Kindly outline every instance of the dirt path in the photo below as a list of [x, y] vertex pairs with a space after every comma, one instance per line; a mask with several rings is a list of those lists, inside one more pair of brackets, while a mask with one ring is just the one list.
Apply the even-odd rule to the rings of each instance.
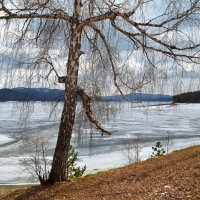
[[200, 145], [183, 150], [174, 152], [169, 155], [159, 158], [150, 159], [143, 162], [112, 170], [94, 175], [87, 176], [80, 179], [55, 185], [50, 187], [39, 187], [41, 186], [34, 187], [26, 191], [19, 191], [1, 199], [9, 200], [10, 199], [22, 200], [65, 200], [63, 199], [72, 200], [95, 200], [99, 199], [104, 200], [119, 200], [123, 199], [125, 200], [129, 199], [134, 200], [165, 200], [163, 199], [172, 200], [200, 200]]

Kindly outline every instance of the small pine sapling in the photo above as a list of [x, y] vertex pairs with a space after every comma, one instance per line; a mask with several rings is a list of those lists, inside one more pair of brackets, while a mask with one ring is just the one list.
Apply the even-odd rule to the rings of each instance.
[[159, 142], [156, 142], [155, 146], [152, 147], [153, 152], [152, 153], [151, 157], [159, 157], [165, 155], [166, 152], [165, 152], [164, 148], [161, 143], [162, 142], [157, 141]]
[[78, 167], [76, 162], [78, 157], [78, 152], [75, 152], [74, 148], [70, 144], [68, 155], [67, 170], [66, 172], [67, 178], [76, 178], [81, 177], [84, 173], [86, 169], [86, 164], [82, 169], [79, 165]]

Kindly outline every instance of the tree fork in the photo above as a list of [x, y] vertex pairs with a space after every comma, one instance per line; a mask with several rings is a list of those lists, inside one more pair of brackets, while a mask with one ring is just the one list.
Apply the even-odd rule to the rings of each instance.
[[[89, 121], [95, 126], [96, 130], [101, 131], [102, 133], [106, 133], [106, 134], [110, 135], [113, 134], [109, 131], [108, 131], [104, 128], [102, 126], [95, 118], [93, 115], [93, 113], [91, 107], [91, 97], [88, 96], [82, 88], [78, 86], [77, 91], [77, 96], [78, 94], [81, 98], [85, 112]], [[58, 77], [58, 82], [61, 83], [65, 83], [66, 79], [66, 77], [64, 76], [60, 77]]]

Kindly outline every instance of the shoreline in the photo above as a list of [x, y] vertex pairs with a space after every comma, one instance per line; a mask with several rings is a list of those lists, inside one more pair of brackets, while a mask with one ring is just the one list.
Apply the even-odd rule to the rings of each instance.
[[12, 200], [18, 198], [23, 199], [38, 200], [38, 196], [42, 200], [50, 199], [54, 200], [59, 199], [72, 199], [76, 200], [85, 199], [102, 199], [102, 195], [106, 200], [139, 199], [156, 199], [160, 200], [164, 199], [173, 199], [178, 196], [182, 199], [199, 199], [200, 173], [199, 169], [200, 159], [199, 152], [200, 154], [200, 144], [183, 149], [174, 151], [168, 155], [156, 158], [151, 158], [144, 161], [128, 165], [127, 166], [114, 169], [76, 179], [66, 182], [58, 183], [50, 187], [40, 187], [42, 186], [31, 187], [31, 185], [25, 186], [4, 186], [8, 188], [7, 192], [15, 192], [6, 196], [1, 196], [0, 200]]
[[[105, 156], [104, 154], [96, 155], [91, 156], [84, 159], [80, 157], [81, 161], [76, 163], [80, 166], [82, 166], [81, 162], [82, 163], [86, 164], [87, 168], [86, 172], [84, 173], [83, 177], [90, 175], [95, 175], [95, 174], [111, 170], [119, 168], [128, 166], [130, 163], [128, 163], [127, 159], [123, 159], [121, 153], [121, 151], [114, 151], [116, 152], [111, 152], [108, 160], [104, 160], [106, 163], [104, 168], [98, 168], [96, 165], [91, 168], [87, 163], [90, 161], [94, 162], [92, 163], [93, 165], [97, 163], [95, 162]], [[0, 181], [0, 188], [2, 187], [6, 187], [31, 186], [29, 185], [34, 186], [40, 185], [39, 180], [38, 183], [36, 178], [34, 182], [20, 182], [16, 183], [7, 182], [6, 184], [6, 181], [1, 183]], [[173, 144], [174, 148], [171, 148], [168, 154], [165, 154], [165, 157], [166, 156], [176, 151], [178, 151], [186, 149], [191, 147], [198, 146], [200, 145], [199, 143], [192, 143], [190, 144], [186, 144], [183, 146], [178, 146], [174, 145]], [[152, 151], [148, 151], [149, 149], [151, 150], [151, 146], [147, 147], [143, 147], [143, 149], [141, 153], [141, 162], [143, 162], [151, 158], [150, 154], [151, 156]], [[115, 166], [111, 164], [112, 162], [108, 162], [110, 156], [112, 156], [116, 158], [117, 159], [113, 162], [115, 163], [121, 158], [120, 162], [121, 164], [115, 165]], [[107, 156], [109, 154], [108, 152]], [[132, 163], [133, 165], [134, 163], [134, 162]], [[86, 162], [83, 161], [85, 160]], [[1, 196], [1, 192], [0, 194]]]

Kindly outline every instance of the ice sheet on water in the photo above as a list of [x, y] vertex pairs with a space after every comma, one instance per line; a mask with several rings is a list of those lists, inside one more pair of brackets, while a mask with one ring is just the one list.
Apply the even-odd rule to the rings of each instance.
[[14, 139], [2, 134], [0, 134], [0, 145], [2, 145], [10, 142], [14, 140]]
[[[101, 134], [97, 135], [91, 140], [85, 140], [85, 143], [77, 147], [76, 138], [73, 136], [73, 144], [79, 152], [80, 159], [79, 161], [79, 165], [87, 165], [87, 172], [89, 173], [120, 166], [126, 164], [126, 162], [122, 156], [121, 151], [124, 147], [124, 142], [136, 134], [141, 133], [145, 140], [142, 156], [143, 159], [148, 158], [151, 154], [151, 147], [159, 140], [163, 141], [166, 137], [166, 133], [169, 132], [174, 134], [173, 149], [178, 149], [200, 144], [200, 104], [182, 104], [174, 107], [168, 105], [157, 107], [139, 108], [127, 104], [121, 106], [121, 110], [117, 113], [114, 121], [109, 121], [105, 124], [113, 133], [112, 137], [105, 136], [101, 138]], [[19, 160], [25, 158], [25, 152], [19, 148], [21, 144], [20, 140], [14, 144], [9, 145], [5, 147], [0, 147], [0, 183], [22, 183], [30, 181], [28, 174], [22, 171]], [[56, 141], [60, 115], [55, 116], [55, 121], [48, 120], [48, 114], [45, 114], [40, 103], [35, 103], [35, 113], [30, 118], [26, 128], [28, 134], [32, 134], [39, 131], [44, 136], [48, 139], [48, 147], [50, 147], [49, 156], [52, 156]], [[17, 128], [17, 116], [11, 117], [9, 111], [12, 104], [6, 103], [6, 106], [0, 106], [1, 110], [0, 115], [0, 142], [12, 142], [13, 138], [21, 138], [22, 130]], [[89, 148], [93, 145], [92, 149]]]
[[30, 179], [30, 175], [26, 173], [26, 172], [22, 170], [20, 163], [20, 161], [19, 157], [11, 157], [7, 158], [0, 158], [0, 173], [1, 171], [0, 178], [0, 184], [12, 183], [16, 184], [14, 183], [24, 182], [23, 179], [26, 179], [25, 183], [26, 182], [28, 181], [28, 176]]

